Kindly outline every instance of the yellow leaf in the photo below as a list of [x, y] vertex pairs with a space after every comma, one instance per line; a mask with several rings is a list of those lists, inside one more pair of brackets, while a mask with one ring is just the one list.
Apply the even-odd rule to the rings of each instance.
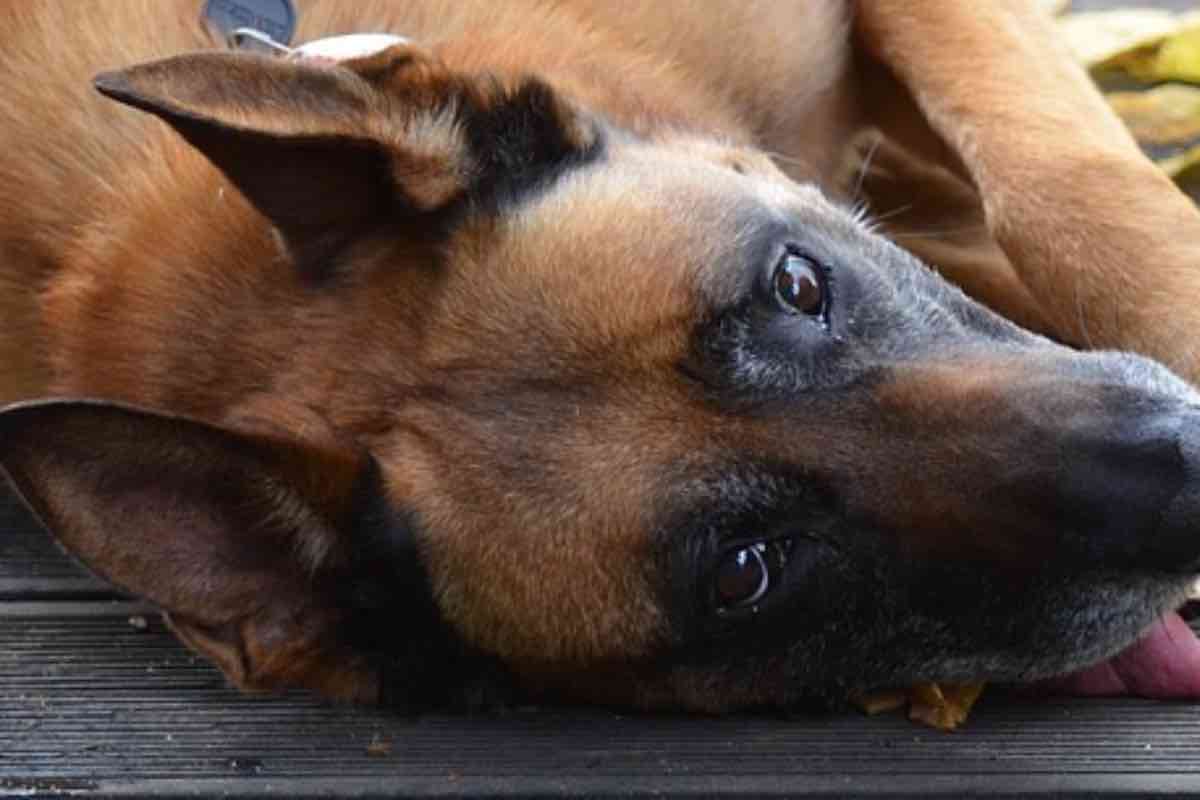
[[1160, 167], [1170, 176], [1181, 184], [1189, 184], [1200, 183], [1200, 144], [1177, 155], [1158, 162]]
[[867, 692], [855, 693], [850, 696], [850, 702], [867, 715], [872, 716], [897, 710], [903, 707], [909, 702], [908, 693], [902, 690], [878, 690]]
[[922, 684], [912, 687], [910, 694], [911, 703], [909, 711], [909, 719], [946, 731], [954, 730], [966, 720], [972, 708], [984, 690], [984, 684], [951, 685]]
[[1114, 92], [1107, 95], [1108, 101], [1139, 142], [1153, 154], [1158, 153], [1160, 158], [1176, 154], [1194, 144], [1200, 144], [1200, 88], [1178, 84], [1168, 84], [1140, 92]]
[[1107, 95], [1108, 100], [1142, 147], [1156, 162], [1160, 168], [1194, 198], [1200, 198], [1200, 93], [1200, 88], [1181, 84], [1168, 84], [1141, 92], [1115, 92]]
[[905, 690], [886, 690], [858, 693], [851, 696], [851, 701], [867, 714], [873, 715], [897, 709], [907, 704], [909, 708], [908, 715], [911, 720], [945, 731], [954, 730], [966, 720], [972, 708], [986, 687], [984, 683], [956, 685], [929, 683], [919, 683]]
[[1060, 17], [1058, 22], [1059, 30], [1078, 61], [1095, 72], [1121, 71], [1139, 80], [1151, 83], [1173, 80], [1200, 83], [1200, 10], [1178, 15], [1164, 9], [1124, 8], [1105, 11], [1070, 14]]
[[1069, 14], [1058, 19], [1059, 29], [1076, 58], [1088, 68], [1108, 67], [1155, 55], [1159, 44], [1178, 29], [1179, 19], [1174, 13], [1160, 9], [1129, 9]]
[[1158, 50], [1152, 68], [1151, 80], [1174, 80], [1200, 83], [1200, 23], [1179, 31], [1163, 41]]

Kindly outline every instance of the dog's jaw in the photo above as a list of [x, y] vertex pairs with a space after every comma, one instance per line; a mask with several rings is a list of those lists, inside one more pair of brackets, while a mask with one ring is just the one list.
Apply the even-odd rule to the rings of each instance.
[[1155, 699], [1200, 699], [1200, 640], [1179, 613], [1173, 611], [1165, 614], [1150, 627], [1140, 639], [1111, 658], [1082, 670], [1035, 684], [1034, 689], [1060, 694], [1084, 696], [1117, 696], [1130, 695]]
[[[1110, 658], [1080, 670], [1033, 684], [1035, 690], [1078, 696], [1118, 696], [1131, 695], [1154, 699], [1200, 699], [1200, 639], [1178, 612], [1170, 610], [1152, 624], [1139, 639]], [[1200, 577], [1196, 577], [1186, 588], [1186, 598], [1190, 601], [1200, 600]]]

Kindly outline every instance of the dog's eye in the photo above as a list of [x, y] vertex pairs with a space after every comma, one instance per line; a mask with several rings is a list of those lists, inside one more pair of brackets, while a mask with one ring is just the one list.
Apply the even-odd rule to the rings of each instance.
[[793, 252], [787, 252], [776, 265], [772, 278], [773, 290], [777, 301], [785, 311], [813, 316], [819, 316], [824, 313], [827, 303], [827, 292], [821, 267], [812, 259], [804, 255]]
[[793, 540], [789, 538], [779, 538], [736, 547], [725, 552], [721, 557], [714, 575], [714, 590], [716, 610], [721, 613], [748, 608], [756, 608], [781, 578], [793, 548]]
[[729, 609], [753, 605], [765, 595], [770, 587], [770, 576], [764, 556], [765, 545], [761, 543], [730, 551], [724, 556], [718, 566], [715, 577], [715, 587], [717, 604], [720, 609]]

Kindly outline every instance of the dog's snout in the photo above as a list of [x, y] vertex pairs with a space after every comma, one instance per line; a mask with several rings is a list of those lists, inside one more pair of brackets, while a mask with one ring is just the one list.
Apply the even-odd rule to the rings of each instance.
[[[872, 516], [914, 558], [992, 563], [997, 569], [1026, 571], [1047, 566], [1057, 570], [1194, 571], [1200, 563], [1200, 403], [1193, 389], [1150, 361], [1122, 354], [1084, 354], [1051, 351], [1025, 362], [1005, 361], [908, 368], [878, 393], [889, 430], [868, 471], [860, 458], [850, 494], [852, 509]], [[886, 492], [887, 485], [904, 485], [904, 495]], [[919, 476], [911, 472], [912, 463], [922, 464]], [[932, 435], [929, 420], [937, 420], [937, 435]], [[903, 459], [890, 456], [896, 449], [907, 453]]]
[[1163, 569], [1194, 572], [1200, 569], [1200, 407], [1193, 406], [1180, 414], [1174, 439], [1178, 465], [1177, 488], [1161, 513], [1158, 529], [1151, 539], [1150, 549], [1160, 562]]
[[1106, 567], [1163, 570], [1186, 569], [1200, 559], [1200, 470], [1200, 409], [1187, 407], [1140, 414], [1092, 418], [1067, 427], [1067, 433], [1060, 443], [1062, 458], [1052, 496], [1059, 507], [1052, 512], [1068, 541], [1068, 554], [1079, 549], [1086, 562]]
[[1152, 380], [1155, 376], [1148, 373], [1113, 384], [1105, 380], [1091, 386], [1085, 381], [1085, 397], [1078, 397], [1078, 385], [1050, 405], [1047, 417], [1062, 416], [1054, 425], [1039, 430], [1048, 440], [1039, 457], [1027, 460], [1019, 494], [1034, 501], [1028, 506], [1054, 533], [1056, 555], [1075, 566], [1105, 569], [1176, 572], [1194, 571], [1200, 563], [1200, 409], [1190, 389], [1177, 391], [1179, 387]]

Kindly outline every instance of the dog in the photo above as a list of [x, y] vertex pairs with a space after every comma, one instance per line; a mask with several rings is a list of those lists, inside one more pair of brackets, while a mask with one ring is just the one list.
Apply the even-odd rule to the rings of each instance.
[[522, 697], [709, 712], [841, 701], [854, 692], [919, 682], [1028, 681], [1120, 665], [1122, 689], [1158, 697], [1200, 696], [1200, 648], [1177, 614], [1200, 568], [1200, 348], [1200, 214], [1139, 152], [1032, 1], [748, 0], [744, 3], [431, 0], [298, 3], [298, 42], [357, 32], [398, 34], [407, 42], [338, 61], [230, 51], [200, 20], [197, 0], [124, 0], [88, 6], [33, 0], [4, 7], [0, 56], [0, 312], [0, 464], [14, 487], [65, 549], [106, 580], [161, 607], [177, 636], [246, 691], [302, 687], [338, 700], [417, 706]]

